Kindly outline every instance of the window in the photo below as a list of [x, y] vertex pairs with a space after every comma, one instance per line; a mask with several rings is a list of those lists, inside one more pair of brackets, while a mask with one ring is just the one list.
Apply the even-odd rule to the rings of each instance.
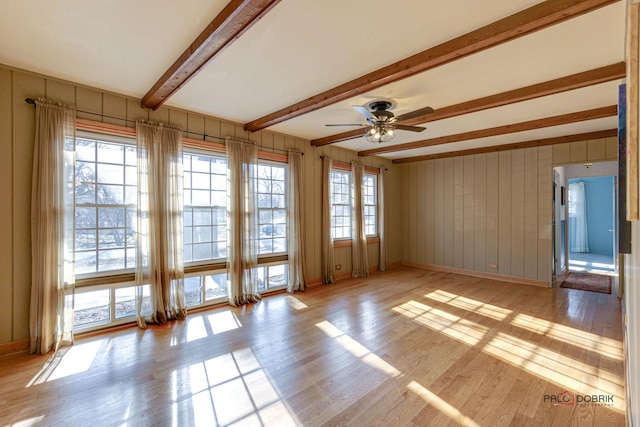
[[258, 290], [261, 294], [280, 289], [286, 288], [288, 275], [288, 264], [270, 264], [268, 265], [257, 267], [257, 272]]
[[351, 175], [349, 171], [331, 170], [331, 222], [332, 238], [337, 239], [351, 239]]
[[286, 187], [285, 178], [286, 166], [263, 163], [259, 163], [258, 168], [258, 254], [270, 254], [285, 253], [287, 250], [287, 223], [286, 200]]
[[[118, 324], [130, 322], [135, 319], [136, 311], [135, 287], [130, 283], [122, 283], [122, 284], [91, 287], [76, 288], [74, 299], [74, 328], [80, 330], [110, 324]], [[150, 296], [150, 288], [148, 284], [143, 287], [143, 304], [148, 303]]]
[[377, 236], [377, 176], [373, 174], [365, 174], [363, 178], [363, 192], [364, 218], [365, 232], [366, 236]]
[[76, 205], [75, 242], [75, 270], [77, 275], [132, 269], [135, 265], [135, 240], [137, 189], [137, 163], [136, 148], [132, 141], [126, 142], [117, 142], [111, 139], [77, 137], [76, 142], [75, 200]]
[[183, 158], [184, 207], [183, 216], [183, 225], [184, 263], [225, 258], [227, 249], [227, 162], [225, 158], [200, 154], [184, 153]]
[[207, 303], [213, 303], [222, 301], [227, 298], [227, 274], [223, 269], [219, 271], [191, 274], [184, 278], [185, 288], [185, 299], [188, 306], [198, 306]]
[[[88, 330], [135, 321], [135, 286], [133, 279], [136, 257], [135, 243], [137, 206], [137, 151], [135, 139], [78, 131], [76, 140], [75, 201], [76, 206], [75, 241], [76, 276], [80, 281], [75, 293], [75, 326], [77, 330]], [[222, 155], [192, 149], [183, 153], [183, 227], [184, 263], [192, 268], [185, 276], [185, 298], [189, 308], [224, 302], [227, 298], [227, 273], [223, 266], [227, 253], [228, 196], [227, 191], [227, 159]], [[259, 292], [263, 293], [286, 288], [288, 265], [284, 259], [264, 260], [267, 255], [286, 255], [287, 247], [286, 164], [273, 162], [261, 161], [256, 168], [257, 186], [257, 234], [259, 254], [263, 257], [257, 271]], [[143, 306], [149, 303], [150, 290], [148, 285], [143, 287]], [[125, 273], [120, 282], [112, 277], [103, 281], [101, 277], [112, 276]]]
[[[352, 177], [350, 171], [334, 169], [331, 173], [331, 222], [332, 238], [337, 239], [350, 239], [352, 234], [352, 216], [353, 203], [351, 191], [351, 183]], [[371, 237], [377, 236], [377, 174], [364, 174], [363, 179], [363, 200], [365, 232], [366, 236]]]

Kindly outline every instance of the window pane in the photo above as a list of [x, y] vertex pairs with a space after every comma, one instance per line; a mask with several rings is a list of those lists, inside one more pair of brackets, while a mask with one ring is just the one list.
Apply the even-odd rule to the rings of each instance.
[[97, 271], [97, 251], [78, 251], [78, 248], [76, 248], [75, 259], [75, 273], [78, 274], [92, 273]]
[[191, 201], [192, 205], [197, 206], [205, 206], [210, 205], [210, 191], [202, 190], [192, 190], [192, 199]]
[[210, 173], [210, 160], [209, 156], [205, 156], [191, 155], [191, 170], [195, 172], [201, 172]]
[[124, 233], [124, 229], [110, 229], [106, 230], [99, 230], [98, 235], [98, 249], [113, 248], [120, 248], [125, 246]]
[[125, 149], [126, 160], [126, 164], [129, 165], [137, 166], [137, 151], [136, 147], [130, 146], [126, 146]]
[[205, 300], [209, 301], [210, 300], [227, 297], [227, 279], [226, 274], [216, 274], [212, 275], [205, 276]]
[[74, 297], [74, 326], [79, 327], [92, 324], [107, 323], [111, 321], [110, 310], [110, 289], [87, 292], [77, 292]]
[[82, 160], [95, 161], [95, 145], [94, 141], [78, 138], [76, 140], [76, 160]]
[[106, 204], [110, 205], [115, 204], [123, 204], [124, 198], [124, 190], [123, 186], [116, 185], [98, 184], [97, 187], [97, 204]]
[[98, 160], [99, 162], [103, 163], [124, 164], [124, 148], [123, 144], [110, 143], [98, 142], [97, 148]]
[[211, 225], [211, 210], [209, 209], [193, 209], [193, 224], [196, 225]]
[[215, 190], [211, 192], [211, 206], [218, 206], [225, 207], [227, 202], [227, 199], [226, 190], [224, 191]]
[[212, 247], [211, 243], [193, 243], [193, 253], [192, 257], [193, 261], [200, 260], [212, 259]]
[[131, 317], [136, 315], [135, 294], [135, 287], [128, 287], [124, 288], [119, 288], [115, 289], [115, 318], [118, 319], [126, 317]]
[[96, 230], [76, 230], [75, 238], [75, 242], [76, 250], [96, 249]]
[[194, 305], [198, 305], [202, 303], [202, 297], [201, 276], [195, 277], [187, 277], [184, 279], [185, 295], [185, 300], [188, 306]]
[[210, 174], [198, 173], [191, 173], [192, 183], [192, 188], [197, 189], [201, 189], [210, 190]]
[[286, 286], [287, 284], [288, 265], [282, 264], [284, 265], [270, 266], [268, 268], [268, 272], [269, 276], [268, 279], [268, 283], [269, 289], [281, 287]]
[[125, 170], [125, 182], [127, 185], [131, 185], [136, 186], [137, 184], [137, 167], [133, 166], [127, 166]]
[[122, 249], [106, 249], [98, 252], [98, 271], [125, 269], [125, 251]]
[[99, 164], [97, 170], [98, 183], [111, 184], [124, 184], [124, 167], [119, 165], [105, 164]]
[[256, 269], [257, 284], [258, 292], [263, 292], [267, 290], [266, 273], [266, 267], [260, 267]]

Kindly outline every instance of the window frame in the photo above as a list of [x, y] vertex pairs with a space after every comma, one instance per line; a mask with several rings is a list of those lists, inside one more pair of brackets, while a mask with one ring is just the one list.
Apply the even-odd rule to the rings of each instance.
[[[363, 179], [363, 207], [365, 212], [363, 216], [365, 224], [365, 234], [367, 238], [375, 238], [379, 236], [378, 219], [379, 215], [378, 208], [379, 210], [378, 200], [378, 174], [365, 172]], [[374, 227], [374, 234], [366, 234], [367, 222], [367, 217], [371, 217], [371, 215], [366, 215], [367, 207], [372, 208], [374, 213], [373, 217], [374, 219], [373, 225]], [[366, 188], [368, 187], [365, 182], [368, 176], [373, 178], [373, 186], [369, 187], [372, 188], [373, 192], [372, 196], [374, 201], [373, 204], [366, 204], [367, 196]]]
[[[100, 248], [99, 239], [99, 230], [117, 229], [120, 227], [99, 227], [99, 208], [122, 208], [126, 217], [128, 209], [132, 209], [137, 210], [137, 203], [126, 203], [126, 195], [123, 194], [123, 203], [119, 204], [109, 204], [93, 203], [78, 203], [76, 200], [76, 191], [77, 181], [74, 180], [74, 246], [73, 250], [75, 259], [78, 252], [77, 247], [77, 212], [78, 208], [96, 209], [95, 228], [79, 228], [82, 230], [95, 230], [95, 249], [91, 250], [82, 250], [79, 252], [96, 252], [96, 269], [98, 269], [99, 252], [110, 249]], [[83, 139], [110, 144], [119, 144], [124, 146], [122, 168], [123, 166], [123, 181], [122, 186], [125, 191], [128, 186], [126, 182], [126, 169], [129, 165], [126, 158], [126, 148], [131, 147], [136, 147], [136, 142], [135, 138], [123, 136], [76, 129], [76, 139], [74, 142], [75, 162], [74, 177], [77, 170], [77, 162], [84, 162], [91, 163], [91, 161], [81, 160], [77, 160], [77, 139]], [[135, 259], [134, 257], [134, 266], [117, 269], [80, 273], [75, 272], [75, 278], [76, 282], [90, 279], [127, 275], [135, 272]], [[135, 243], [131, 246], [126, 245], [122, 248], [125, 252], [124, 262], [126, 267], [127, 261], [127, 250], [133, 250], [135, 254]], [[98, 186], [98, 171], [96, 168], [93, 185]], [[92, 163], [96, 166], [100, 164], [96, 156]], [[94, 149], [94, 155], [97, 155], [98, 145]], [[104, 164], [116, 165], [116, 163], [102, 162]], [[135, 166], [137, 175], [137, 161]], [[133, 225], [134, 234], [136, 225]], [[136, 181], [136, 192], [137, 190], [137, 179]]]
[[[271, 259], [288, 255], [289, 223], [289, 217], [288, 194], [289, 194], [288, 163], [262, 159], [258, 159], [258, 169], [260, 166], [279, 167], [283, 168], [283, 179], [275, 181], [282, 181], [284, 185], [284, 193], [275, 195], [282, 195], [284, 199], [283, 203], [284, 207], [280, 208], [269, 207], [261, 208], [257, 200], [256, 212], [257, 216], [256, 221], [257, 230], [256, 228], [257, 251], [258, 259], [267, 262]], [[271, 225], [273, 230], [273, 228], [279, 224], [284, 224], [284, 247], [283, 251], [275, 252], [260, 253], [260, 245], [262, 240], [271, 240], [272, 249], [276, 238], [272, 232], [270, 239], [261, 239], [261, 233], [262, 227]], [[260, 211], [270, 210], [274, 219], [273, 212], [277, 210], [284, 210], [284, 223], [277, 223], [275, 222], [260, 224]], [[257, 170], [256, 172], [256, 190], [257, 188], [256, 199], [261, 193], [259, 191], [259, 182], [260, 178]], [[272, 192], [263, 194], [269, 194], [273, 197], [273, 190]], [[270, 181], [273, 182], [274, 178], [270, 178]]]
[[[380, 169], [371, 167], [365, 167], [364, 176], [368, 175], [375, 176], [375, 184], [374, 188], [375, 192], [375, 209], [376, 231], [376, 235], [366, 235], [367, 244], [380, 242], [379, 231], [379, 200], [378, 193], [379, 189], [378, 184], [378, 177], [380, 174]], [[350, 184], [349, 188], [351, 188], [352, 177], [351, 164], [334, 160], [330, 172], [337, 171], [349, 174]], [[346, 238], [333, 238], [334, 247], [346, 247], [352, 245], [352, 237]], [[353, 210], [353, 195], [350, 193], [350, 209]], [[333, 235], [333, 213], [331, 216], [332, 237]], [[365, 197], [363, 188], [363, 199]], [[330, 205], [333, 206], [332, 200]], [[364, 199], [363, 201], [363, 208], [364, 206]]]
[[[225, 170], [228, 168], [226, 156], [222, 153], [200, 149], [196, 149], [186, 146], [183, 150], [183, 192], [185, 191], [186, 184], [184, 168], [184, 155], [197, 155], [206, 156], [210, 158], [225, 159]], [[188, 267], [207, 266], [216, 266], [225, 263], [227, 258], [226, 248], [227, 244], [227, 236], [225, 231], [225, 255], [222, 257], [193, 260], [193, 249], [192, 250], [192, 261], [184, 261], [185, 271]], [[226, 216], [228, 213], [228, 202], [224, 206], [210, 205], [195, 205], [191, 204], [187, 205], [186, 200], [183, 193], [183, 251], [185, 248], [184, 240], [185, 234], [185, 219], [186, 207], [189, 206], [193, 209], [210, 209], [213, 218], [213, 211], [220, 208], [224, 209], [225, 215], [225, 228], [228, 226]], [[214, 224], [212, 219], [210, 226], [212, 229], [212, 240], [207, 243], [221, 242], [217, 240], [213, 240], [213, 227], [219, 227], [220, 225]], [[225, 201], [228, 200], [228, 185], [225, 186]], [[209, 175], [210, 185], [214, 174], [210, 168]], [[228, 182], [228, 172], [225, 176], [225, 184]], [[219, 191], [212, 188], [211, 184], [208, 191]], [[192, 240], [190, 244], [193, 248], [193, 229], [192, 232]], [[191, 228], [195, 227], [192, 222]], [[188, 173], [193, 173], [193, 170]], [[193, 210], [190, 212], [193, 214]], [[190, 189], [193, 190], [192, 186]]]
[[[353, 232], [352, 228], [353, 214], [352, 216], [353, 206], [353, 196], [352, 191], [353, 179], [351, 171], [345, 169], [332, 167], [330, 174], [331, 198], [330, 202], [331, 206], [331, 236], [334, 242], [347, 241], [351, 241]], [[334, 174], [339, 174], [348, 178], [348, 183], [346, 184], [349, 193], [339, 193], [343, 196], [347, 195], [348, 204], [342, 203], [335, 203], [334, 194], [336, 194], [333, 190], [334, 182], [333, 180]], [[341, 237], [335, 237], [336, 223], [337, 216], [335, 212], [337, 206], [343, 209], [347, 208], [348, 216], [342, 214], [339, 218], [348, 218], [348, 225], [347, 227], [350, 235]], [[336, 184], [343, 186], [345, 185], [342, 181]], [[341, 225], [340, 228], [344, 229], [345, 225]]]

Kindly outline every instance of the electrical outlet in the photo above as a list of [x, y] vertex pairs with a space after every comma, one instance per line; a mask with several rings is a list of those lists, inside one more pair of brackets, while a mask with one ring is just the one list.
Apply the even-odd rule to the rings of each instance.
[[339, 264], [335, 266], [336, 271], [337, 270], [341, 270], [341, 264]]
[[494, 269], [498, 269], [498, 265], [499, 264], [491, 263], [489, 264], [489, 268]]

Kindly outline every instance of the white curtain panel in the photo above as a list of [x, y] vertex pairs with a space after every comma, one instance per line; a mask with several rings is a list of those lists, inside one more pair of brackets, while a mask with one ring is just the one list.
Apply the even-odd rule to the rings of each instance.
[[182, 228], [182, 130], [166, 125], [138, 121], [136, 126], [138, 161], [138, 200], [136, 244], [136, 269], [135, 273], [138, 325], [144, 329], [148, 322], [162, 324], [172, 319], [184, 319], [187, 313], [184, 290], [184, 278]]
[[75, 109], [41, 99], [36, 100], [36, 120], [32, 186], [31, 217], [32, 276], [30, 314], [30, 352], [44, 354], [53, 349], [57, 350], [60, 346], [73, 343], [74, 245], [74, 186], [75, 136]]
[[331, 158], [325, 156], [322, 160], [322, 212], [321, 235], [321, 275], [322, 283], [329, 284], [335, 282], [335, 274], [334, 251], [333, 240], [331, 232], [331, 174], [332, 162]]
[[305, 275], [304, 232], [302, 221], [304, 217], [303, 210], [303, 192], [302, 153], [297, 151], [289, 150], [288, 155], [288, 179], [289, 183], [288, 202], [288, 226], [289, 230], [288, 243], [288, 292], [302, 291], [306, 290]]
[[386, 222], [384, 209], [385, 203], [385, 186], [384, 186], [386, 170], [382, 167], [378, 176], [378, 187], [377, 191], [378, 199], [378, 225], [379, 247], [379, 265], [378, 267], [380, 271], [386, 271], [387, 267], [386, 229]]
[[569, 184], [569, 216], [571, 224], [570, 235], [570, 252], [589, 252], [588, 237], [587, 212], [585, 186], [584, 182], [574, 182]]
[[257, 203], [257, 147], [252, 143], [226, 138], [226, 147], [229, 185], [228, 240], [228, 298], [231, 305], [236, 306], [259, 301], [260, 297], [258, 290], [257, 278], [257, 231], [258, 227], [256, 211]]
[[364, 205], [363, 201], [364, 197], [363, 191], [364, 165], [355, 163], [352, 163], [351, 171], [353, 179], [352, 183], [353, 187], [352, 192], [354, 199], [352, 221], [352, 277], [365, 277], [369, 275], [368, 264], [367, 241], [364, 220]]

